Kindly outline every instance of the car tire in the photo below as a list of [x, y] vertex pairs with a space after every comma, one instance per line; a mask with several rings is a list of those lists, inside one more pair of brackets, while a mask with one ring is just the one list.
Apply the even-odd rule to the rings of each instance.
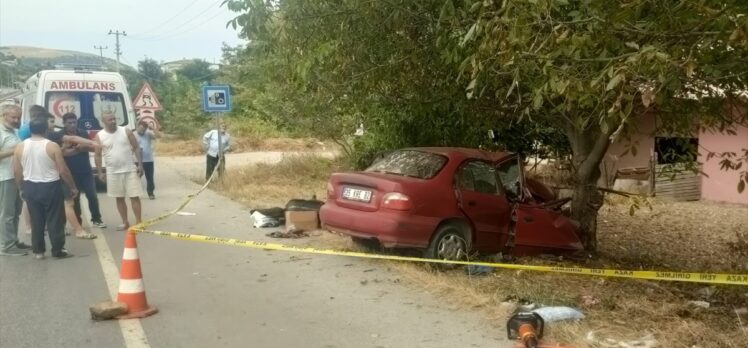
[[374, 239], [366, 238], [355, 237], [351, 237], [352, 240], [355, 245], [360, 248], [367, 251], [377, 251], [381, 249], [381, 245], [378, 240]]
[[440, 226], [435, 233], [424, 253], [424, 257], [435, 259], [458, 260], [466, 260], [471, 248], [471, 244], [469, 236], [469, 231], [464, 227], [456, 223], [448, 223]]

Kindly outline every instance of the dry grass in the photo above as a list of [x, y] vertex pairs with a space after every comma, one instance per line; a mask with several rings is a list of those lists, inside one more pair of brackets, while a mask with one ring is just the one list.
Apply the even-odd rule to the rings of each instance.
[[[335, 148], [335, 144], [325, 143], [313, 138], [300, 139], [284, 138], [270, 138], [242, 137], [237, 137], [233, 139], [233, 152], [266, 151], [308, 151], [331, 150]], [[200, 140], [166, 139], [156, 143], [155, 151], [158, 155], [165, 156], [196, 156], [204, 154]]]
[[340, 165], [334, 160], [321, 157], [312, 154], [286, 155], [279, 163], [273, 164], [262, 163], [228, 170], [223, 181], [216, 184], [216, 188], [232, 199], [254, 207], [284, 206], [288, 200], [296, 198], [309, 199], [315, 196], [323, 201], [326, 194], [326, 184], [331, 172]]
[[[739, 317], [735, 312], [736, 308], [748, 307], [748, 289], [735, 286], [715, 286], [553, 274], [522, 271], [498, 270], [487, 276], [469, 276], [461, 269], [446, 271], [424, 265], [374, 260], [398, 271], [406, 283], [426, 293], [447, 300], [454, 310], [470, 309], [483, 311], [496, 330], [502, 330], [513, 308], [505, 303], [530, 303], [571, 306], [583, 310], [587, 318], [577, 323], [553, 323], [548, 326], [548, 337], [553, 340], [573, 344], [579, 347], [626, 347], [622, 342], [652, 337], [657, 343], [657, 347], [748, 347], [748, 316]], [[745, 232], [748, 225], [748, 207], [700, 202], [682, 203], [654, 201], [652, 212], [645, 208], [632, 217], [628, 213], [628, 201], [611, 198], [599, 214], [599, 242], [601, 258], [586, 262], [574, 263], [534, 259], [524, 259], [517, 262], [536, 264], [633, 269], [651, 269], [745, 273], [747, 252], [735, 252], [746, 245], [737, 235]], [[313, 192], [320, 198], [324, 197], [327, 177], [338, 166], [334, 161], [312, 156], [287, 157], [278, 164], [242, 168], [226, 176], [232, 180], [218, 187], [229, 197], [253, 206], [264, 205], [281, 205], [291, 198], [309, 198]], [[361, 251], [348, 237], [330, 233], [315, 233], [315, 237], [303, 241], [306, 245], [342, 250]], [[706, 300], [712, 305], [708, 310], [694, 310], [686, 304], [693, 300]]]

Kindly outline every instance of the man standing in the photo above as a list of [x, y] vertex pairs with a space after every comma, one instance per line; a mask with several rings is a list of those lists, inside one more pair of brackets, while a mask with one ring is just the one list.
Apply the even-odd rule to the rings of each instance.
[[[140, 197], [142, 193], [140, 177], [143, 173], [142, 158], [142, 152], [132, 131], [118, 125], [114, 114], [105, 112], [102, 116], [104, 127], [97, 135], [95, 141], [100, 144], [101, 148], [96, 150], [95, 162], [99, 179], [107, 183], [107, 195], [116, 199], [117, 208], [122, 220], [122, 225], [118, 226], [118, 230], [127, 230], [130, 226], [125, 198], [130, 198], [136, 224], [142, 223]], [[102, 170], [102, 152], [106, 168], [106, 177]]]
[[[221, 124], [219, 127], [223, 153], [219, 155], [219, 151], [218, 130], [209, 130], [203, 137], [203, 150], [206, 151], [206, 182], [210, 177], [218, 164], [219, 166], [219, 174], [222, 174], [225, 166], [225, 153], [229, 151], [231, 143], [229, 134], [227, 133], [225, 124]], [[219, 156], [221, 160], [219, 164]]]
[[14, 174], [17, 184], [21, 189], [31, 217], [32, 227], [32, 250], [36, 259], [43, 259], [46, 250], [44, 235], [45, 227], [48, 231], [51, 245], [51, 255], [56, 258], [64, 258], [72, 256], [64, 249], [65, 241], [64, 227], [66, 222], [64, 212], [63, 192], [61, 179], [68, 185], [71, 195], [77, 195], [77, 189], [64, 161], [61, 149], [57, 144], [45, 138], [48, 128], [47, 119], [38, 116], [30, 121], [31, 138], [25, 140], [16, 147], [14, 154]]
[[12, 164], [15, 148], [20, 142], [16, 132], [20, 125], [21, 110], [17, 105], [3, 105], [0, 111], [3, 117], [3, 123], [0, 129], [0, 255], [15, 256], [26, 255], [30, 246], [18, 241], [19, 218], [22, 204], [18, 187], [15, 181]]
[[154, 175], [154, 159], [153, 140], [161, 137], [161, 133], [154, 127], [144, 121], [139, 121], [135, 134], [142, 152], [143, 167], [146, 180], [146, 189], [150, 200], [155, 199], [154, 190], [155, 190]]
[[[72, 175], [77, 186], [86, 196], [91, 217], [91, 221], [94, 226], [101, 228], [106, 228], [106, 225], [102, 222], [98, 199], [92, 170], [89, 157], [89, 151], [95, 151], [94, 147], [68, 141], [63, 143], [62, 148], [66, 163]], [[87, 137], [87, 133], [78, 128], [77, 116], [72, 113], [63, 114], [64, 135], [75, 136], [83, 138]], [[82, 222], [81, 215], [80, 196], [76, 196], [73, 201], [74, 214], [79, 226]], [[76, 231], [79, 238], [92, 238], [90, 233]]]

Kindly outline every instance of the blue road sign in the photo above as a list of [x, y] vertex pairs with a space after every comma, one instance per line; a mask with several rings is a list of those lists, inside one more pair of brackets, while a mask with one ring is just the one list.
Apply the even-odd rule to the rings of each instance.
[[216, 85], [214, 86], [203, 86], [202, 90], [203, 100], [203, 108], [205, 112], [230, 112], [232, 107], [231, 102], [230, 87], [225, 85]]

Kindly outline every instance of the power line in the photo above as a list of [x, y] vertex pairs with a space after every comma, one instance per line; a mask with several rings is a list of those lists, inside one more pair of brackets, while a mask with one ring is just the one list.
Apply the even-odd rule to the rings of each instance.
[[161, 28], [166, 24], [178, 17], [195, 4], [196, 4], [198, 0], [194, 0], [186, 6], [180, 11], [173, 16], [166, 20], [158, 24], [158, 25], [148, 29], [141, 32], [138, 32], [134, 34], [131, 34], [131, 36], [141, 36], [156, 29]]
[[224, 0], [217, 0], [191, 18], [184, 22], [180, 25], [164, 32], [160, 34], [153, 35], [148, 37], [141, 37], [137, 40], [157, 40], [162, 39], [158, 37], [171, 35], [187, 25], [191, 24], [192, 21], [203, 15], [211, 9], [223, 1]]
[[116, 42], [115, 51], [117, 63], [116, 68], [117, 72], [121, 71], [120, 70], [120, 57], [122, 53], [121, 51], [120, 40], [119, 41], [120, 35], [124, 36], [128, 36], [127, 35], [123, 30], [120, 34], [119, 30], [115, 31], [110, 30], [108, 34], [111, 35], [115, 35], [116, 37]]
[[169, 39], [180, 36], [184, 34], [189, 33], [197, 29], [206, 24], [218, 16], [224, 14], [221, 12], [219, 12], [214, 15], [199, 23], [194, 25], [193, 27], [185, 30], [164, 36], [152, 39], [149, 40], [153, 41], [157, 41]]

